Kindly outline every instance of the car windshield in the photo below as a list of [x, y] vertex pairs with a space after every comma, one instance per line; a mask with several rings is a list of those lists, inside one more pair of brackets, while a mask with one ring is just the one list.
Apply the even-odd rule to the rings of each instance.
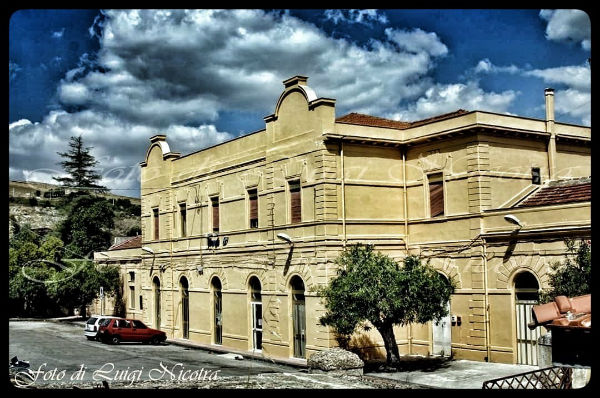
[[132, 320], [133, 325], [135, 328], [144, 329], [148, 327], [145, 324], [138, 320]]
[[86, 323], [89, 324], [94, 324], [96, 322], [97, 318], [95, 317], [90, 317], [87, 321]]

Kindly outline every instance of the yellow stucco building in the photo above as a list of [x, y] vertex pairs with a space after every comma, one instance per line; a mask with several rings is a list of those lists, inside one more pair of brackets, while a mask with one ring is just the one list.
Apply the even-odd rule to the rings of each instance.
[[[456, 358], [498, 362], [536, 364], [534, 335], [522, 328], [539, 289], [547, 286], [549, 265], [565, 255], [564, 237], [591, 237], [591, 128], [554, 122], [554, 91], [546, 90], [546, 121], [479, 111], [459, 111], [416, 122], [402, 122], [353, 113], [335, 119], [335, 99], [319, 98], [302, 75], [286, 80], [273, 114], [265, 117], [265, 129], [184, 156], [172, 150], [165, 135], [152, 136], [141, 170], [142, 238], [136, 247], [96, 253], [98, 263], [120, 263], [123, 269], [127, 313], [167, 332], [170, 339], [185, 339], [208, 346], [253, 353], [276, 359], [297, 358], [300, 363], [314, 352], [336, 346], [334, 333], [317, 322], [324, 309], [312, 287], [328, 283], [336, 274], [335, 259], [346, 245], [359, 242], [374, 244], [376, 249], [400, 261], [409, 254], [421, 254], [442, 274], [455, 280], [458, 286], [450, 302], [450, 316], [441, 323], [395, 328], [400, 353], [452, 355]], [[378, 332], [355, 334], [351, 344], [361, 348], [366, 358], [386, 355]]]

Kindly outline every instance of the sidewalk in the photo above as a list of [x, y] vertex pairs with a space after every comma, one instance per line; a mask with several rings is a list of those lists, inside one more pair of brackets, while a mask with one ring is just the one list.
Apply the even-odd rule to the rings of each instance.
[[483, 362], [464, 360], [451, 360], [433, 357], [429, 358], [424, 357], [420, 358], [416, 357], [413, 361], [408, 361], [408, 365], [399, 371], [392, 373], [376, 371], [365, 373], [366, 375], [405, 383], [416, 384], [432, 388], [453, 389], [482, 389], [483, 382], [489, 380], [531, 371], [538, 370], [538, 366], [533, 366]]

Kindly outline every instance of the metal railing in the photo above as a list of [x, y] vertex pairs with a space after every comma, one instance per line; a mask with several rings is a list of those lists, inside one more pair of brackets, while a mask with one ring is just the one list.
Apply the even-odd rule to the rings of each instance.
[[484, 389], [572, 389], [572, 368], [568, 367], [549, 367], [542, 369], [485, 381], [482, 387]]

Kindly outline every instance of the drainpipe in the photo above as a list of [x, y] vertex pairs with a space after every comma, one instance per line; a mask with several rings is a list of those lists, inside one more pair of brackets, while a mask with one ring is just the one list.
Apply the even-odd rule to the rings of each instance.
[[341, 179], [342, 201], [342, 216], [343, 238], [343, 246], [345, 249], [347, 242], [346, 220], [345, 199], [345, 182], [344, 159], [344, 143], [343, 141], [344, 137], [342, 137], [340, 145], [341, 169]]
[[484, 310], [485, 318], [485, 338], [487, 354], [487, 362], [491, 361], [490, 331], [489, 301], [488, 282], [487, 252], [487, 244], [484, 238], [482, 238], [483, 247], [483, 251], [482, 258], [483, 256], [484, 278], [484, 300], [485, 312]]
[[[408, 216], [407, 195], [406, 172], [406, 147], [401, 150], [402, 154], [403, 176], [403, 200], [404, 204], [403, 208], [404, 224], [404, 238], [405, 248], [407, 256], [409, 255], [408, 248]], [[412, 324], [408, 324], [408, 354], [412, 356], [412, 342], [413, 338], [412, 333]]]
[[546, 132], [550, 134], [547, 151], [548, 151], [548, 159], [549, 177], [551, 181], [556, 179], [556, 167], [555, 163], [556, 151], [556, 135], [554, 126], [555, 122], [554, 107], [554, 89], [550, 88], [546, 88], [545, 91], [546, 117]]

